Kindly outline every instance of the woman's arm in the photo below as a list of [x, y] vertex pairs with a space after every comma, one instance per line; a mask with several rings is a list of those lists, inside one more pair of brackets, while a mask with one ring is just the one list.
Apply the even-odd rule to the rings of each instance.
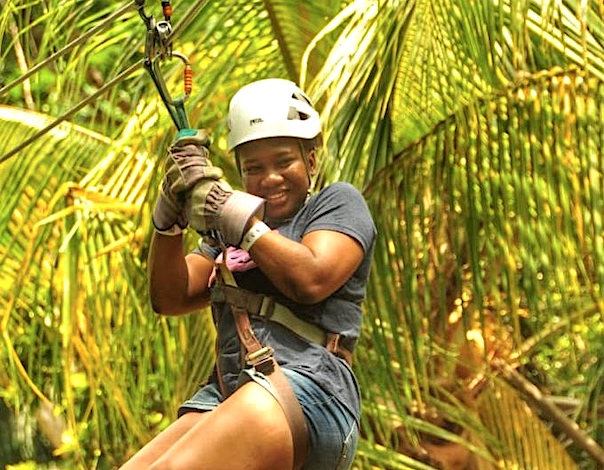
[[257, 240], [250, 249], [250, 254], [260, 269], [283, 294], [298, 303], [311, 304], [319, 302], [327, 298], [343, 285], [353, 274], [362, 261], [364, 254], [361, 244], [353, 238], [342, 233], [328, 230], [316, 230], [305, 235], [300, 243], [291, 240], [274, 231], [268, 232]]
[[178, 315], [185, 314], [203, 307], [207, 305], [209, 301], [208, 281], [213, 269], [213, 263], [199, 254], [192, 253], [185, 256], [182, 235], [169, 236], [156, 233], [153, 236], [148, 262], [149, 293], [152, 306], [155, 312], [167, 315]]

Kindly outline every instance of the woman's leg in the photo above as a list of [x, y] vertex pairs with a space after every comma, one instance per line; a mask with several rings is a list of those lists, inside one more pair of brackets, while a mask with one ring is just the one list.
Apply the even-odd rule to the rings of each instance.
[[147, 468], [160, 457], [181, 438], [196, 425], [204, 420], [210, 412], [191, 412], [182, 416], [170, 425], [142, 448], [123, 465], [119, 470], [143, 469]]
[[280, 404], [276, 400], [265, 388], [254, 382], [248, 382], [235, 391], [231, 396], [212, 411], [203, 413], [190, 412], [185, 414], [150, 442], [126, 463], [121, 470], [144, 469], [161, 470], [194, 469], [215, 470], [284, 470], [291, 469], [293, 465], [293, 443], [288, 423]]

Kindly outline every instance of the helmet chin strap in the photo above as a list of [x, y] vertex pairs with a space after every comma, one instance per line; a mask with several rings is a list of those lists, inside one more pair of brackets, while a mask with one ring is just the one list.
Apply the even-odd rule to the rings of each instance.
[[311, 193], [313, 188], [312, 171], [310, 166], [310, 162], [308, 158], [308, 153], [312, 150], [306, 151], [303, 145], [301, 140], [298, 139], [298, 144], [300, 149], [300, 153], [304, 162], [309, 186], [308, 192]]

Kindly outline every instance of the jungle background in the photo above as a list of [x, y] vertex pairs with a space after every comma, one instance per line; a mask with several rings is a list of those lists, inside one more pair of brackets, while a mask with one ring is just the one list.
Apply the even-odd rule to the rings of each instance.
[[[294, 80], [310, 93], [323, 117], [326, 147], [316, 188], [337, 180], [350, 181], [365, 194], [379, 232], [365, 310], [364, 330], [353, 363], [363, 391], [362, 434], [354, 469], [604, 469], [604, 228], [604, 2], [600, 0], [308, 0], [185, 0], [173, 2], [171, 43], [190, 60], [194, 76], [193, 91], [185, 103], [191, 125], [213, 132], [212, 157], [237, 187], [238, 173], [226, 149], [225, 116], [229, 98], [242, 84], [272, 75]], [[155, 316], [147, 300], [146, 259], [152, 228], [150, 214], [162, 175], [161, 164], [176, 129], [144, 66], [146, 26], [136, 8], [163, 21], [159, 1], [94, 0], [0, 0], [0, 468], [114, 468], [174, 419], [176, 407], [208, 374], [212, 365], [213, 329], [208, 311], [174, 319]], [[183, 60], [169, 56], [157, 61], [171, 96], [182, 96]]]

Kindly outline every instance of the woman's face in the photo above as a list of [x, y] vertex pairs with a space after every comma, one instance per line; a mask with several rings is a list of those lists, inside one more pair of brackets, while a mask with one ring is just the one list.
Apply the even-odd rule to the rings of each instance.
[[310, 185], [310, 177], [308, 171], [313, 172], [315, 168], [315, 151], [311, 150], [308, 154], [308, 170], [302, 154], [300, 145], [297, 139], [288, 137], [277, 137], [253, 141], [243, 144], [237, 148], [244, 186], [247, 192], [266, 199], [265, 215], [268, 220], [285, 220], [294, 216], [305, 202]]

